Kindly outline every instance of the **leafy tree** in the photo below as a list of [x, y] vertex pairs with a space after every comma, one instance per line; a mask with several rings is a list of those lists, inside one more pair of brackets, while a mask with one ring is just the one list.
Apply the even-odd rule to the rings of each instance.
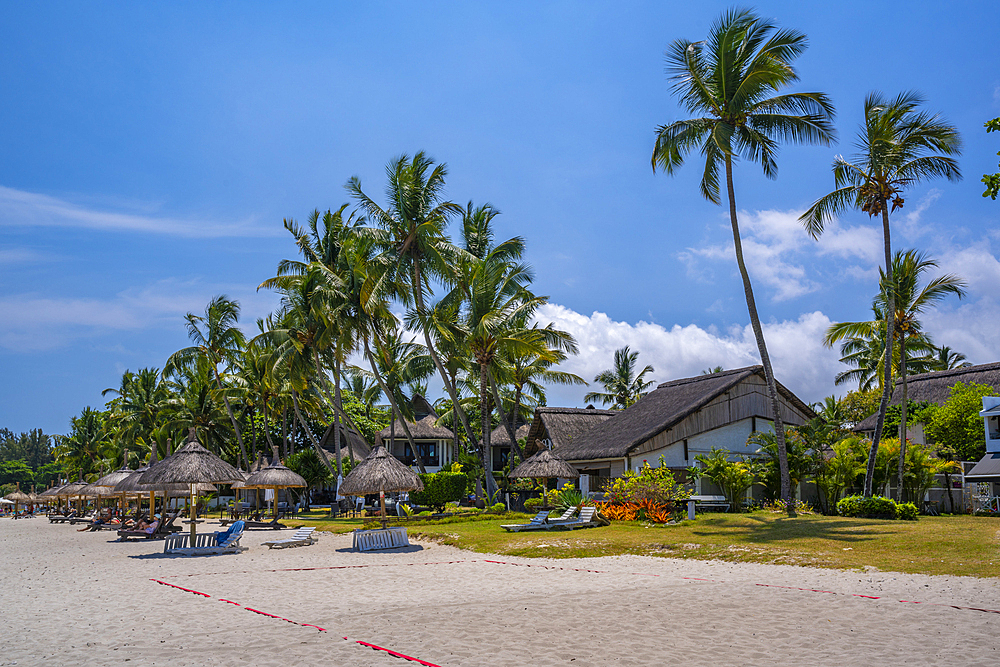
[[814, 475], [814, 480], [820, 492], [820, 500], [825, 514], [836, 514], [836, 506], [844, 490], [854, 485], [857, 478], [866, 472], [865, 459], [867, 451], [867, 442], [858, 437], [851, 436], [834, 443], [828, 453], [818, 452]]
[[713, 448], [709, 455], [699, 454], [695, 458], [702, 466], [694, 466], [688, 469], [689, 475], [694, 479], [704, 476], [721, 488], [734, 513], [742, 511], [747, 490], [751, 488], [761, 468], [760, 463], [754, 460], [731, 461], [728, 457], [730, 453], [728, 450]]
[[945, 460], [935, 457], [931, 448], [919, 445], [910, 445], [906, 451], [906, 463], [903, 484], [906, 498], [913, 503], [921, 503], [928, 490], [937, 486], [937, 475], [947, 472], [953, 473], [960, 469], [960, 464], [954, 461]]
[[846, 418], [845, 425], [853, 426], [876, 412], [878, 408], [881, 392], [877, 389], [872, 388], [867, 390], [862, 389], [850, 391], [839, 401], [843, 408]]
[[985, 455], [985, 435], [983, 419], [978, 414], [982, 409], [982, 397], [994, 395], [996, 391], [993, 387], [983, 384], [958, 382], [950, 390], [948, 400], [935, 412], [931, 422], [926, 425], [925, 433], [929, 441], [934, 443], [937, 448], [948, 450], [955, 459], [961, 461], [977, 461]]
[[806, 48], [806, 35], [792, 30], [779, 30], [775, 24], [746, 10], [728, 10], [712, 27], [706, 41], [694, 42], [682, 39], [673, 42], [667, 52], [668, 70], [674, 83], [673, 89], [689, 112], [702, 116], [658, 127], [652, 158], [654, 170], [658, 165], [669, 174], [681, 165], [686, 154], [696, 150], [706, 159], [700, 187], [703, 197], [716, 204], [721, 204], [719, 170], [724, 167], [735, 253], [743, 285], [749, 314], [770, 395], [782, 477], [782, 499], [792, 508], [791, 491], [787, 468], [784, 426], [779, 413], [779, 399], [748, 270], [744, 262], [733, 180], [733, 162], [741, 158], [760, 165], [768, 178], [776, 178], [779, 140], [829, 145], [835, 134], [832, 124], [833, 106], [824, 93], [784, 93], [780, 92], [799, 79], [792, 63]]
[[40, 429], [34, 429], [16, 435], [8, 429], [0, 429], [0, 462], [22, 460], [33, 469], [37, 469], [53, 460], [53, 451], [52, 436], [47, 435]]
[[[986, 185], [986, 189], [983, 194], [983, 197], [989, 196], [991, 199], [996, 200], [998, 194], [1000, 194], [1000, 173], [994, 174], [985, 174], [981, 180]], [[996, 131], [1000, 131], [1000, 117], [985, 122], [986, 132], [988, 133]], [[996, 154], [1000, 157], [1000, 151]]]
[[[765, 498], [769, 500], [779, 500], [781, 493], [781, 478], [776, 437], [772, 432], [754, 432], [748, 439], [747, 443], [757, 447], [756, 452], [761, 455], [757, 472], [757, 482], [762, 486]], [[786, 430], [786, 445], [788, 468], [792, 489], [796, 488], [800, 482], [813, 473], [816, 461], [812, 455], [813, 448], [800, 433], [798, 429], [790, 428]]]
[[707, 375], [724, 372], [724, 368], [721, 366], [716, 366], [705, 370], [701, 371], [701, 375]]
[[953, 350], [946, 345], [936, 349], [933, 371], [943, 371], [967, 367], [973, 365], [966, 361], [966, 355]]
[[320, 487], [333, 479], [328, 466], [322, 461], [313, 449], [305, 449], [287, 457], [284, 465], [304, 478], [308, 486], [305, 495], [307, 505], [310, 497], [309, 490], [316, 487]]
[[[855, 208], [874, 216], [880, 215], [882, 220], [886, 284], [894, 285], [889, 213], [904, 206], [901, 194], [905, 188], [932, 177], [945, 177], [951, 180], [961, 179], [961, 173], [956, 158], [961, 152], [961, 143], [957, 129], [940, 118], [918, 110], [923, 100], [916, 92], [907, 92], [890, 101], [878, 93], [869, 93], [864, 102], [865, 121], [857, 140], [859, 154], [849, 161], [841, 156], [835, 158], [833, 168], [836, 189], [815, 202], [801, 218], [806, 230], [816, 239], [822, 234], [826, 223], [848, 208]], [[866, 471], [864, 495], [871, 496], [877, 455], [883, 433], [885, 415], [892, 392], [892, 359], [895, 333], [892, 317], [884, 317], [883, 372], [882, 392], [875, 431]], [[890, 290], [884, 313], [895, 313], [894, 293]]]
[[27, 489], [27, 485], [31, 484], [34, 480], [34, 472], [30, 466], [22, 460], [8, 461], [0, 462], [0, 484], [11, 484], [19, 482]]
[[56, 460], [62, 463], [70, 476], [93, 474], [99, 470], [100, 461], [114, 451], [106, 427], [109, 413], [93, 409], [88, 406], [84, 408], [80, 415], [71, 419], [71, 430], [69, 435], [62, 437], [56, 450]]
[[584, 402], [598, 401], [605, 405], [610, 405], [611, 409], [626, 409], [645, 395], [654, 382], [645, 380], [646, 374], [655, 372], [651, 365], [647, 365], [636, 375], [636, 369], [639, 353], [631, 351], [628, 345], [614, 352], [614, 368], [600, 372], [593, 381], [604, 386], [606, 392], [590, 392], [585, 395]]

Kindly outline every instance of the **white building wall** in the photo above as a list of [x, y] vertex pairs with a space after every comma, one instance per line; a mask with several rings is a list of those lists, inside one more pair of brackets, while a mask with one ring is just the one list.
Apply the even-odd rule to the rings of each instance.
[[772, 423], [759, 418], [748, 418], [713, 430], [698, 434], [687, 439], [687, 460], [684, 456], [684, 442], [680, 441], [632, 459], [631, 464], [633, 469], [641, 468], [644, 459], [651, 465], [658, 465], [660, 455], [664, 457], [665, 464], [669, 467], [689, 467], [695, 463], [695, 457], [700, 454], [709, 454], [713, 448], [732, 451], [731, 459], [738, 455], [754, 455], [757, 447], [747, 444], [747, 440], [753, 431], [754, 425], [758, 431], [773, 431]]

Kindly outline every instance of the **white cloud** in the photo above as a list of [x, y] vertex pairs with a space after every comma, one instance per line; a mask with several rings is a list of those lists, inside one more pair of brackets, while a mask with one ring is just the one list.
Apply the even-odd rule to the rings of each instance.
[[210, 299], [218, 294], [226, 293], [240, 301], [242, 306], [241, 327], [249, 333], [254, 331], [254, 320], [273, 310], [278, 299], [271, 293], [229, 289], [192, 282], [163, 280], [144, 287], [127, 289], [109, 298], [81, 297], [77, 298], [57, 297], [28, 293], [0, 297], [0, 310], [5, 316], [0, 319], [0, 347], [19, 352], [32, 352], [57, 348], [68, 344], [77, 339], [97, 336], [113, 331], [134, 331], [158, 327], [176, 327], [183, 336], [182, 317], [187, 312], [201, 313]]
[[[552, 322], [559, 328], [572, 333], [578, 342], [580, 353], [564, 362], [560, 368], [591, 381], [596, 374], [611, 367], [614, 351], [626, 345], [640, 353], [639, 361], [643, 365], [650, 364], [656, 369], [652, 377], [658, 382], [697, 375], [703, 370], [719, 365], [729, 369], [759, 364], [759, 356], [751, 326], [735, 327], [724, 334], [692, 324], [667, 327], [642, 321], [634, 324], [612, 320], [606, 313], [596, 312], [588, 316], [556, 304], [547, 304], [538, 311], [537, 320], [544, 324]], [[843, 369], [837, 351], [824, 348], [821, 340], [832, 321], [820, 311], [801, 315], [798, 319], [764, 324], [764, 333], [777, 379], [807, 402], [815, 401], [834, 392], [833, 377]], [[582, 405], [582, 398], [587, 388], [550, 387], [549, 404]]]
[[73, 227], [107, 231], [126, 231], [170, 235], [192, 238], [235, 237], [261, 237], [278, 235], [280, 230], [273, 226], [263, 226], [251, 219], [235, 222], [175, 218], [145, 214], [126, 213], [92, 208], [70, 202], [54, 197], [0, 186], [0, 226], [13, 227]]
[[44, 260], [45, 256], [38, 252], [29, 248], [9, 247], [11, 248], [0, 248], [0, 267], [16, 264], [22, 264], [39, 262]]

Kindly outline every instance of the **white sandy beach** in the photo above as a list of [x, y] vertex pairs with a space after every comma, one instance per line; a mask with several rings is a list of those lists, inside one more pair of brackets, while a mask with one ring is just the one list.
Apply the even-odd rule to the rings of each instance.
[[[826, 570], [797, 567], [686, 561], [645, 557], [548, 560], [488, 556], [425, 542], [404, 550], [363, 554], [352, 552], [350, 536], [321, 535], [314, 546], [270, 551], [259, 543], [281, 535], [272, 531], [249, 532], [243, 537], [244, 554], [203, 557], [164, 557], [161, 542], [117, 543], [113, 532], [85, 533], [40, 519], [0, 521], [0, 598], [5, 620], [0, 636], [0, 665], [266, 665], [417, 665], [356, 643], [361, 640], [438, 665], [746, 665], [996, 665], [1000, 660], [1000, 614], [948, 606], [1000, 610], [1000, 580]], [[204, 593], [206, 598], [153, 580]], [[251, 612], [248, 607], [295, 623]]]

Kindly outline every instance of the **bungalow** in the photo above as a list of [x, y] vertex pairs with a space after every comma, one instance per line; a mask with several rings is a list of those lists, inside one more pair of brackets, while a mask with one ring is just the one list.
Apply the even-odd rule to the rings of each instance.
[[[753, 455], [755, 449], [746, 442], [753, 432], [773, 428], [773, 415], [762, 366], [750, 367], [665, 382], [627, 409], [618, 413], [602, 411], [608, 415], [600, 420], [592, 419], [593, 426], [561, 442], [553, 442], [552, 451], [581, 471], [581, 489], [597, 491], [611, 478], [621, 476], [626, 469], [638, 469], [645, 460], [655, 465], [661, 456], [669, 467], [681, 471], [695, 464], [695, 455], [708, 453], [715, 447], [737, 454]], [[779, 382], [779, 409], [785, 425], [803, 425], [815, 416], [813, 410]], [[707, 480], [698, 480], [696, 493], [715, 494], [719, 491]], [[528, 441], [533, 443], [536, 426], [542, 421], [537, 414]]]
[[[985, 384], [1000, 391], [1000, 362], [996, 362], [943, 371], [939, 371], [912, 375], [907, 378], [907, 396], [909, 401], [926, 402], [942, 405], [948, 400], [951, 388], [959, 382]], [[856, 424], [853, 430], [869, 438], [873, 438], [876, 425], [877, 414], [873, 414]], [[911, 442], [925, 446], [927, 442], [924, 432], [924, 424], [919, 423], [908, 426], [908, 437]], [[902, 401], [902, 382], [897, 378], [889, 405], [900, 405]], [[896, 433], [886, 435], [896, 436]]]
[[[512, 450], [512, 446], [509, 434], [503, 424], [501, 424], [491, 432], [490, 437], [491, 461], [491, 469], [495, 471], [501, 471], [508, 464]], [[530, 425], [519, 421], [515, 431], [515, 436], [519, 441], [527, 437]]]
[[[450, 465], [453, 459], [454, 433], [449, 429], [435, 425], [439, 415], [423, 396], [415, 394], [410, 402], [415, 420], [406, 422], [427, 472], [438, 472]], [[396, 419], [393, 424], [378, 433], [381, 442], [392, 455], [408, 466], [416, 466], [416, 459], [413, 454], [401, 423]]]
[[[352, 457], [357, 462], [362, 460], [370, 454], [371, 448], [365, 437], [352, 428], [339, 423], [340, 435], [341, 457]], [[327, 455], [328, 459], [335, 467], [335, 459], [334, 424], [330, 424], [320, 441], [320, 447]]]

